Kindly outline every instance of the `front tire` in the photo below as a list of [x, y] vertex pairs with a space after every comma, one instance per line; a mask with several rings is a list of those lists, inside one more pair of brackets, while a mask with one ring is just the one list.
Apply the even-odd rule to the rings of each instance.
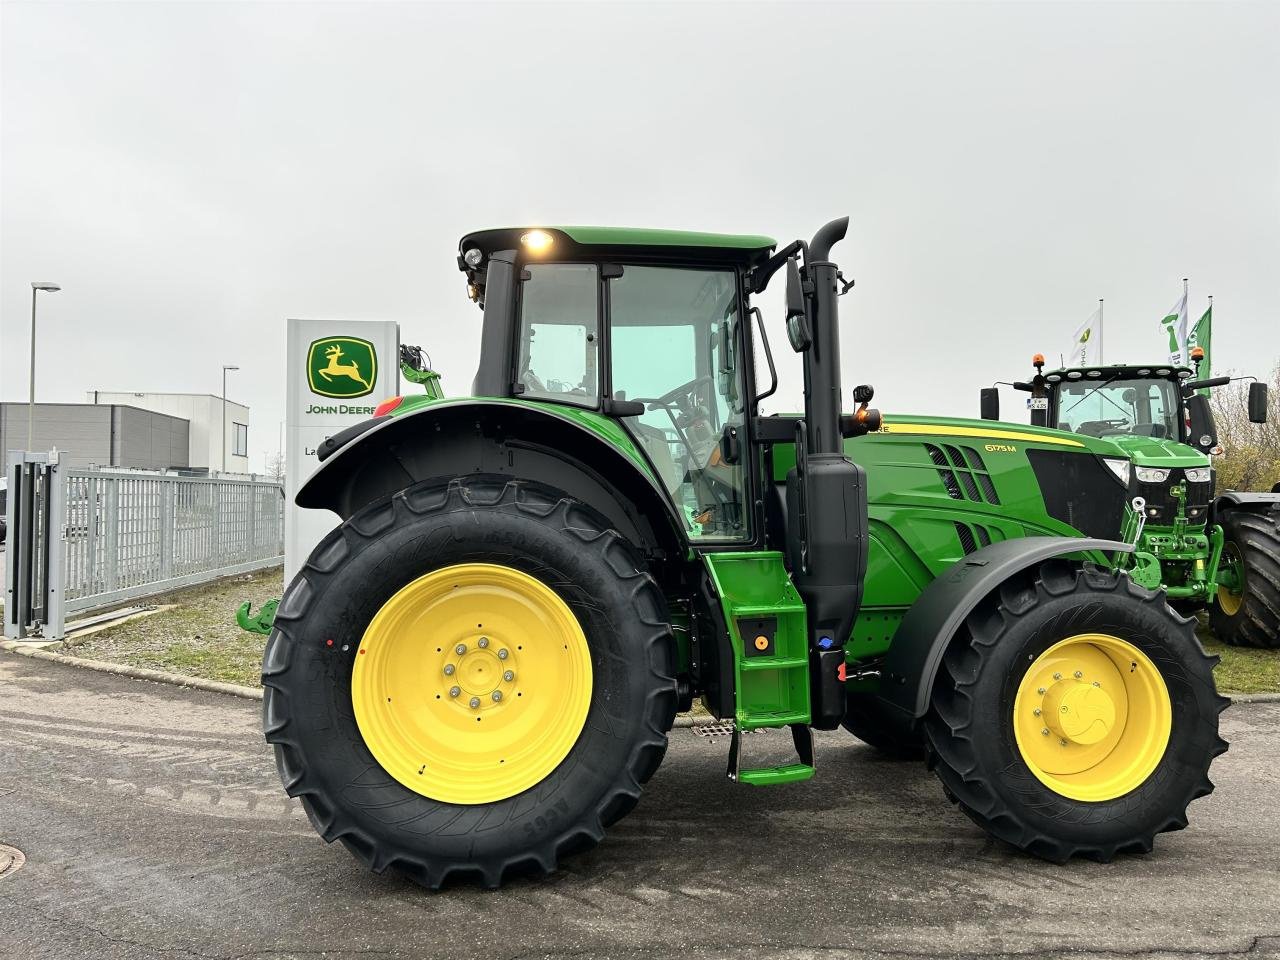
[[423, 482], [358, 512], [319, 544], [282, 599], [263, 661], [264, 729], [288, 794], [300, 797], [312, 823], [326, 841], [338, 840], [378, 873], [391, 866], [433, 890], [452, 877], [476, 879], [492, 888], [514, 873], [553, 871], [561, 857], [599, 843], [606, 827], [630, 811], [663, 757], [676, 705], [672, 636], [661, 592], [634, 550], [590, 508], [545, 485], [474, 476], [464, 480]]
[[1119, 852], [1150, 852], [1156, 833], [1184, 828], [1189, 802], [1213, 791], [1207, 772], [1213, 758], [1228, 748], [1218, 734], [1218, 715], [1230, 702], [1216, 693], [1211, 670], [1217, 659], [1204, 654], [1191, 624], [1168, 608], [1162, 596], [1138, 587], [1122, 574], [1053, 561], [1008, 582], [974, 610], [944, 656], [924, 728], [931, 766], [956, 804], [990, 834], [1032, 854], [1057, 863], [1079, 856], [1106, 862]]
[[1228, 645], [1272, 649], [1280, 647], [1280, 512], [1263, 513], [1229, 508], [1222, 517], [1224, 536], [1223, 561], [1233, 563], [1241, 580], [1241, 589], [1235, 592], [1221, 587], [1210, 608], [1210, 624], [1213, 634]]

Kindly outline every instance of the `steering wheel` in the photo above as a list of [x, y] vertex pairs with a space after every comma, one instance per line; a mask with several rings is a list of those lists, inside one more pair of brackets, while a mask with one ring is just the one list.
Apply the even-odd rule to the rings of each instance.
[[1092, 421], [1088, 421], [1081, 423], [1076, 432], [1097, 437], [1102, 437], [1105, 431], [1123, 432], [1123, 428], [1130, 425], [1130, 421], [1126, 419], [1103, 419]]
[[695, 395], [703, 385], [714, 386], [712, 377], [708, 375], [701, 375], [676, 387], [659, 397], [655, 398], [637, 398], [639, 402], [645, 403], [651, 409], [663, 409], [669, 412], [673, 407], [687, 413], [692, 412], [692, 405], [688, 402], [690, 395]]

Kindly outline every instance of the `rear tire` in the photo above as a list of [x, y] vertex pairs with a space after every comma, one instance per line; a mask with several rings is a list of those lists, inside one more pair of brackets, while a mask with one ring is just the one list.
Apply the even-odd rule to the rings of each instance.
[[[988, 833], [1034, 855], [1060, 864], [1077, 855], [1106, 862], [1118, 853], [1151, 851], [1156, 833], [1185, 828], [1187, 805], [1214, 789], [1207, 775], [1212, 759], [1228, 748], [1218, 734], [1218, 715], [1230, 702], [1216, 693], [1211, 670], [1218, 659], [1206, 655], [1195, 636], [1192, 623], [1171, 611], [1160, 595], [1137, 586], [1121, 574], [1052, 561], [1006, 583], [971, 614], [943, 658], [924, 725], [930, 764], [952, 800]], [[1136, 649], [1133, 666], [1106, 678], [1106, 689], [1130, 690], [1128, 684], [1142, 679], [1168, 691], [1163, 700], [1166, 745], [1150, 733], [1159, 723], [1136, 699], [1127, 702], [1105, 726], [1122, 738], [1105, 760], [1062, 778], [1031, 760], [1040, 735], [1041, 712], [1031, 721], [1035, 727], [1026, 746], [1019, 744], [1021, 714], [1043, 705], [1046, 725], [1059, 722], [1050, 700], [1014, 703], [1024, 693], [1044, 693], [1035, 671], [1065, 643], [1087, 643], [1115, 639], [1120, 649]], [[1121, 744], [1145, 744], [1148, 766], [1130, 765], [1132, 781], [1104, 779], [1103, 771], [1112, 756], [1124, 761]], [[1070, 743], [1062, 738], [1063, 758], [1071, 749], [1088, 750], [1093, 742]], [[1045, 681], [1051, 698], [1061, 673]], [[1079, 791], [1095, 789], [1098, 799], [1079, 799]], [[1097, 686], [1066, 676], [1065, 685]], [[1057, 745], [1060, 734], [1050, 733], [1043, 746]]]
[[1280, 512], [1264, 513], [1229, 508], [1222, 517], [1224, 536], [1224, 556], [1230, 554], [1238, 558], [1238, 566], [1242, 573], [1244, 589], [1237, 595], [1221, 590], [1210, 606], [1210, 625], [1215, 636], [1228, 645], [1272, 649], [1280, 647]]
[[[358, 512], [321, 542], [282, 599], [264, 658], [264, 733], [275, 748], [277, 766], [288, 795], [300, 797], [313, 826], [327, 842], [338, 840], [377, 873], [391, 866], [426, 887], [437, 888], [450, 878], [474, 879], [494, 888], [509, 874], [552, 871], [562, 857], [598, 844], [606, 827], [630, 811], [662, 759], [675, 712], [674, 645], [662, 594], [635, 551], [592, 510], [548, 486], [489, 477], [423, 482]], [[550, 589], [580, 626], [589, 656], [589, 700], [580, 731], [562, 761], [531, 787], [506, 797], [497, 791], [488, 802], [444, 802], [406, 786], [403, 769], [394, 775], [376, 759], [361, 731], [369, 712], [367, 686], [352, 687], [357, 651], [377, 654], [369, 637], [383, 636], [370, 623], [410, 586], [442, 568], [485, 570], [468, 564], [498, 566]], [[450, 640], [403, 631], [390, 633], [424, 686], [437, 682], [436, 649]], [[401, 709], [430, 733], [440, 728], [428, 710], [449, 709], [447, 685], [441, 709], [434, 687]], [[477, 762], [464, 732], [445, 737], [460, 765]], [[518, 700], [510, 684], [503, 710], [529, 709], [532, 699]], [[543, 627], [537, 619], [525, 622], [533, 637]], [[467, 683], [461, 663], [451, 681]], [[412, 682], [395, 690], [409, 694], [417, 688]], [[454, 705], [465, 711], [467, 693]]]

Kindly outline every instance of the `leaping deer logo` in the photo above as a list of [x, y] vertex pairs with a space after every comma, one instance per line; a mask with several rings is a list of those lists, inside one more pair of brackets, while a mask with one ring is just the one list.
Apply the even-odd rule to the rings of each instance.
[[328, 365], [315, 371], [328, 382], [332, 382], [335, 377], [344, 377], [354, 380], [367, 389], [372, 389], [372, 385], [361, 375], [358, 363], [354, 361], [347, 363], [340, 363], [339, 358], [343, 356], [343, 348], [337, 344], [333, 344], [324, 350]]

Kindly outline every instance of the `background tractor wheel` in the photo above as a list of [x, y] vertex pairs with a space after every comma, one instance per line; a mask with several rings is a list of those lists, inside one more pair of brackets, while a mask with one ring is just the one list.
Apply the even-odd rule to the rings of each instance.
[[391, 866], [433, 889], [451, 877], [476, 879], [493, 888], [511, 873], [552, 871], [561, 857], [599, 843], [607, 826], [629, 812], [664, 755], [676, 704], [672, 637], [662, 594], [634, 550], [591, 509], [549, 487], [497, 478], [425, 482], [360, 511], [322, 541], [282, 598], [263, 664], [264, 729], [288, 794], [300, 797], [313, 825], [326, 841], [338, 840], [378, 873]]
[[1243, 589], [1237, 593], [1221, 588], [1210, 609], [1210, 625], [1215, 635], [1223, 642], [1231, 645], [1268, 648], [1280, 648], [1280, 512], [1260, 513], [1243, 510], [1227, 510], [1222, 519], [1225, 538], [1222, 562], [1234, 565], [1242, 581]]
[[923, 740], [918, 732], [903, 730], [888, 718], [877, 698], [867, 694], [847, 693], [846, 698], [846, 711], [842, 724], [846, 730], [876, 750], [887, 759], [901, 761], [920, 760], [926, 755]]
[[924, 728], [931, 764], [950, 796], [969, 817], [993, 835], [1035, 855], [1059, 863], [1077, 855], [1103, 861], [1123, 852], [1149, 852], [1156, 833], [1184, 828], [1189, 802], [1213, 791], [1207, 768], [1228, 745], [1218, 735], [1218, 715], [1230, 702], [1216, 694], [1211, 671], [1217, 659], [1206, 655], [1194, 634], [1193, 625], [1170, 610], [1160, 595], [1139, 587], [1120, 574], [1053, 561], [1003, 585], [972, 613], [944, 656]]

